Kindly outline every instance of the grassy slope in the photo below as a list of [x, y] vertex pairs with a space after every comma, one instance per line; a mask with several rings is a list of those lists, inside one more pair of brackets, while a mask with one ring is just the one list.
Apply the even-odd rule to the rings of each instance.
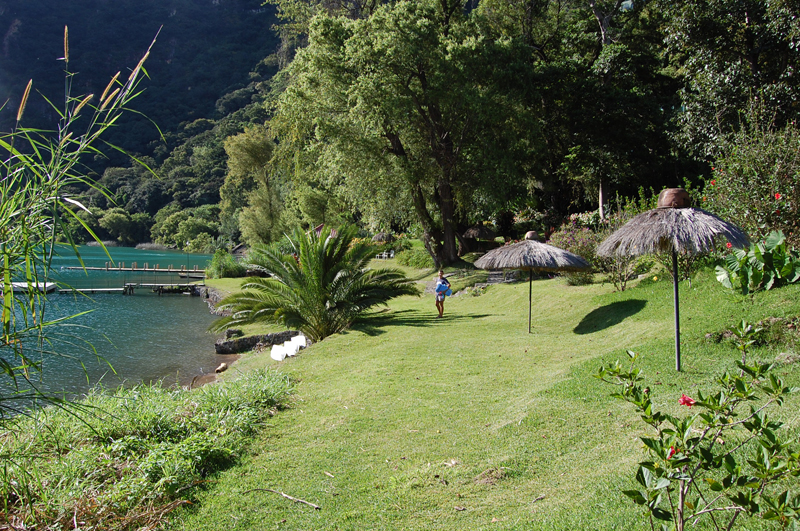
[[[439, 529], [649, 529], [618, 489], [632, 485], [635, 464], [641, 456], [642, 426], [629, 408], [608, 396], [612, 389], [591, 377], [601, 362], [622, 358], [627, 347], [641, 352], [657, 401], [675, 411], [681, 391], [693, 394], [731, 365], [736, 353], [731, 345], [707, 343], [705, 333], [732, 327], [740, 319], [800, 315], [800, 285], [784, 288], [746, 300], [725, 292], [706, 271], [690, 286], [683, 282], [681, 296], [684, 373], [674, 373], [671, 282], [648, 282], [618, 294], [608, 284], [569, 288], [560, 279], [533, 282], [534, 334], [526, 334], [528, 283], [492, 286], [484, 296], [448, 298], [444, 320], [434, 319], [433, 296], [393, 300], [391, 310], [345, 334], [333, 337], [278, 365], [265, 354], [244, 356], [232, 373], [266, 365], [277, 366], [300, 379], [296, 406], [279, 414], [253, 446], [253, 454], [239, 466], [220, 475], [195, 507], [183, 512], [174, 527], [180, 529]], [[259, 488], [275, 489], [322, 506], [320, 511], [288, 500]], [[800, 372], [789, 366], [781, 371], [796, 385]], [[769, 359], [776, 353], [765, 348], [755, 354]]]

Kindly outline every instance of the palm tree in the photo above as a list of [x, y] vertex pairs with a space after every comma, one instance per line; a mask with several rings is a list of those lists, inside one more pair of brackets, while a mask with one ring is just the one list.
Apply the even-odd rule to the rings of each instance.
[[366, 266], [377, 250], [371, 242], [356, 240], [356, 227], [346, 226], [333, 231], [329, 228], [304, 233], [298, 229], [290, 239], [297, 254], [283, 254], [276, 250], [264, 249], [257, 250], [253, 260], [259, 268], [270, 274], [270, 278], [254, 278], [242, 284], [242, 292], [229, 296], [220, 302], [220, 308], [230, 310], [231, 314], [212, 325], [212, 330], [220, 331], [230, 326], [260, 322], [278, 323], [300, 331], [314, 342], [347, 329], [356, 317], [374, 306], [385, 305], [390, 299], [402, 295], [418, 295], [417, 289], [402, 272], [394, 269], [370, 269]]

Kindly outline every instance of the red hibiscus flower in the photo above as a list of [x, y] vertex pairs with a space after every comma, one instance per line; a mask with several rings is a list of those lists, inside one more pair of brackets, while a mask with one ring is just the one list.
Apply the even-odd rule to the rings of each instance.
[[710, 184], [713, 186], [716, 184], [716, 180], [711, 180]]
[[695, 404], [695, 400], [688, 396], [684, 394], [682, 394], [678, 401], [680, 405], [684, 405], [690, 407], [691, 407]]
[[776, 200], [780, 200], [782, 196], [780, 193], [775, 193], [774, 197], [775, 197]]
[[668, 460], [672, 458], [677, 452], [677, 450], [672, 446], [671, 446], [668, 451], [666, 458]]

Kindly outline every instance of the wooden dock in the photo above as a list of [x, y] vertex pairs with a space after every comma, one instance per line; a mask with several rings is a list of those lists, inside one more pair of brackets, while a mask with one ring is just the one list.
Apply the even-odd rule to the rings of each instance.
[[191, 269], [184, 265], [183, 266], [175, 267], [171, 264], [164, 268], [160, 267], [160, 263], [152, 266], [148, 263], [144, 263], [140, 268], [137, 262], [133, 262], [129, 267], [126, 267], [124, 262], [117, 264], [107, 261], [104, 267], [92, 267], [70, 266], [62, 268], [68, 270], [103, 271], [118, 272], [139, 272], [170, 273], [188, 275], [192, 278], [205, 278], [205, 270], [195, 266]]
[[[98, 294], [111, 294], [134, 295], [137, 289], [151, 289], [153, 293], [160, 295], [167, 294], [186, 294], [199, 295], [205, 284], [193, 283], [169, 284], [147, 283], [127, 283], [121, 288], [74, 288], [58, 289], [58, 294], [77, 294], [81, 295]], [[55, 289], [55, 285], [53, 285], [53, 290]]]
[[73, 289], [72, 288], [68, 289], [59, 289], [58, 292], [60, 294], [81, 294], [79, 295], [88, 294], [123, 294], [125, 289], [126, 288], [77, 288]]
[[171, 284], [141, 283], [126, 283], [122, 291], [123, 295], [133, 295], [138, 288], [150, 289], [160, 296], [164, 294], [175, 294], [179, 293], [183, 294], [200, 295], [200, 290], [205, 284], [193, 283]]

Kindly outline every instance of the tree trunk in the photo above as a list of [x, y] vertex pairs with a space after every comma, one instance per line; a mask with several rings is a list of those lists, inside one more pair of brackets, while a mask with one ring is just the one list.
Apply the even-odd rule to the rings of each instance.
[[605, 195], [605, 181], [603, 177], [600, 177], [599, 182], [599, 215], [601, 220], [605, 219], [604, 211]]
[[439, 179], [437, 188], [440, 201], [440, 211], [442, 216], [443, 250], [442, 254], [446, 264], [454, 262], [458, 259], [458, 252], [456, 243], [455, 208], [452, 191], [449, 181], [443, 177]]
[[447, 262], [442, 244], [443, 236], [442, 232], [436, 225], [427, 208], [426, 200], [421, 186], [418, 182], [411, 185], [411, 193], [417, 218], [422, 226], [423, 230], [422, 240], [425, 247], [434, 260], [435, 266], [438, 269], [442, 268]]

